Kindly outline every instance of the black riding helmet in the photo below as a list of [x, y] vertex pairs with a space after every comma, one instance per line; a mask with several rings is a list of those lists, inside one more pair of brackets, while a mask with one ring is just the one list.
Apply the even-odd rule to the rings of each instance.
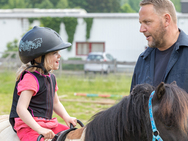
[[46, 27], [39, 27], [35, 26], [35, 27], [26, 33], [22, 38], [19, 45], [19, 54], [21, 61], [25, 64], [32, 61], [36, 58], [44, 55], [50, 52], [65, 49], [71, 46], [71, 43], [67, 43], [63, 41], [58, 33], [51, 29]]
[[[71, 43], [65, 42], [63, 41], [58, 33], [51, 29], [46, 27], [39, 27], [35, 26], [35, 27], [26, 33], [22, 38], [19, 45], [19, 52], [20, 60], [25, 64], [29, 62], [31, 62], [32, 66], [29, 67], [37, 67], [41, 68], [44, 72], [46, 74], [48, 73], [46, 69], [44, 67], [44, 62], [45, 54], [55, 51], [65, 49], [71, 46]], [[42, 56], [41, 64], [34, 61], [35, 58], [39, 57]], [[36, 63], [39, 65], [34, 65], [34, 63]]]

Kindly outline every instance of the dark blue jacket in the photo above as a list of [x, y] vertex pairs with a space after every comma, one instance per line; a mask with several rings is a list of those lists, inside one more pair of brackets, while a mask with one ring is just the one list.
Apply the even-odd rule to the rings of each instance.
[[[182, 88], [188, 92], [188, 35], [187, 35], [181, 30], [180, 29], [180, 34], [176, 43], [173, 50], [168, 63], [165, 75], [163, 82], [168, 83], [172, 83], [170, 82], [176, 81], [178, 86]], [[148, 83], [152, 85], [153, 85], [154, 73], [155, 52], [155, 48], [147, 48], [139, 57], [136, 64], [132, 79], [131, 90], [135, 85], [144, 83]]]

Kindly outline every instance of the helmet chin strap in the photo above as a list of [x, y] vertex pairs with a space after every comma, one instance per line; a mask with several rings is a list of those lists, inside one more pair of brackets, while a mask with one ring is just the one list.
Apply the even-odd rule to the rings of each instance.
[[[31, 66], [27, 67], [27, 69], [33, 67], [41, 68], [43, 71], [45, 75], [47, 75], [49, 71], [48, 72], [44, 66], [44, 61], [45, 55], [43, 55], [41, 59], [41, 63], [38, 63], [34, 60], [31, 61]], [[33, 65], [36, 63], [38, 65]]]

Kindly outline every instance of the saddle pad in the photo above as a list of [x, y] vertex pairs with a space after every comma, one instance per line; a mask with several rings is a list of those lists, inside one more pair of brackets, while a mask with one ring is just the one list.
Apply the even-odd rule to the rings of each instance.
[[13, 130], [12, 127], [9, 122], [9, 116], [7, 115], [4, 115], [0, 116], [0, 141], [20, 141], [17, 135]]

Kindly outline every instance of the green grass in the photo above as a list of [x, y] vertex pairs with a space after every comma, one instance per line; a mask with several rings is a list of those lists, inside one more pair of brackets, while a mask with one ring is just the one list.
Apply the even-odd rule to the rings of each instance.
[[[131, 80], [131, 76], [126, 76], [125, 74], [113, 75], [114, 74], [108, 75], [85, 76], [67, 75], [64, 74], [60, 75], [56, 75], [56, 77], [58, 85], [58, 94], [63, 100], [62, 102], [67, 111], [70, 115], [71, 116], [76, 117], [81, 120], [85, 125], [91, 117], [96, 113], [113, 105], [104, 105], [91, 103], [77, 102], [76, 101], [77, 100], [82, 101], [105, 101], [108, 99], [115, 100], [113, 101], [117, 102], [121, 99], [117, 97], [111, 98], [91, 97], [75, 96], [74, 93], [81, 93], [104, 94], [110, 94], [123, 96], [129, 94]], [[0, 115], [7, 114], [9, 114], [11, 106], [12, 101], [12, 97], [15, 83], [15, 72], [0, 72]], [[53, 117], [58, 117], [58, 121], [62, 123], [64, 123], [65, 122], [61, 119], [55, 114], [54, 113]], [[75, 100], [75, 102], [69, 102], [65, 100], [67, 99]]]

